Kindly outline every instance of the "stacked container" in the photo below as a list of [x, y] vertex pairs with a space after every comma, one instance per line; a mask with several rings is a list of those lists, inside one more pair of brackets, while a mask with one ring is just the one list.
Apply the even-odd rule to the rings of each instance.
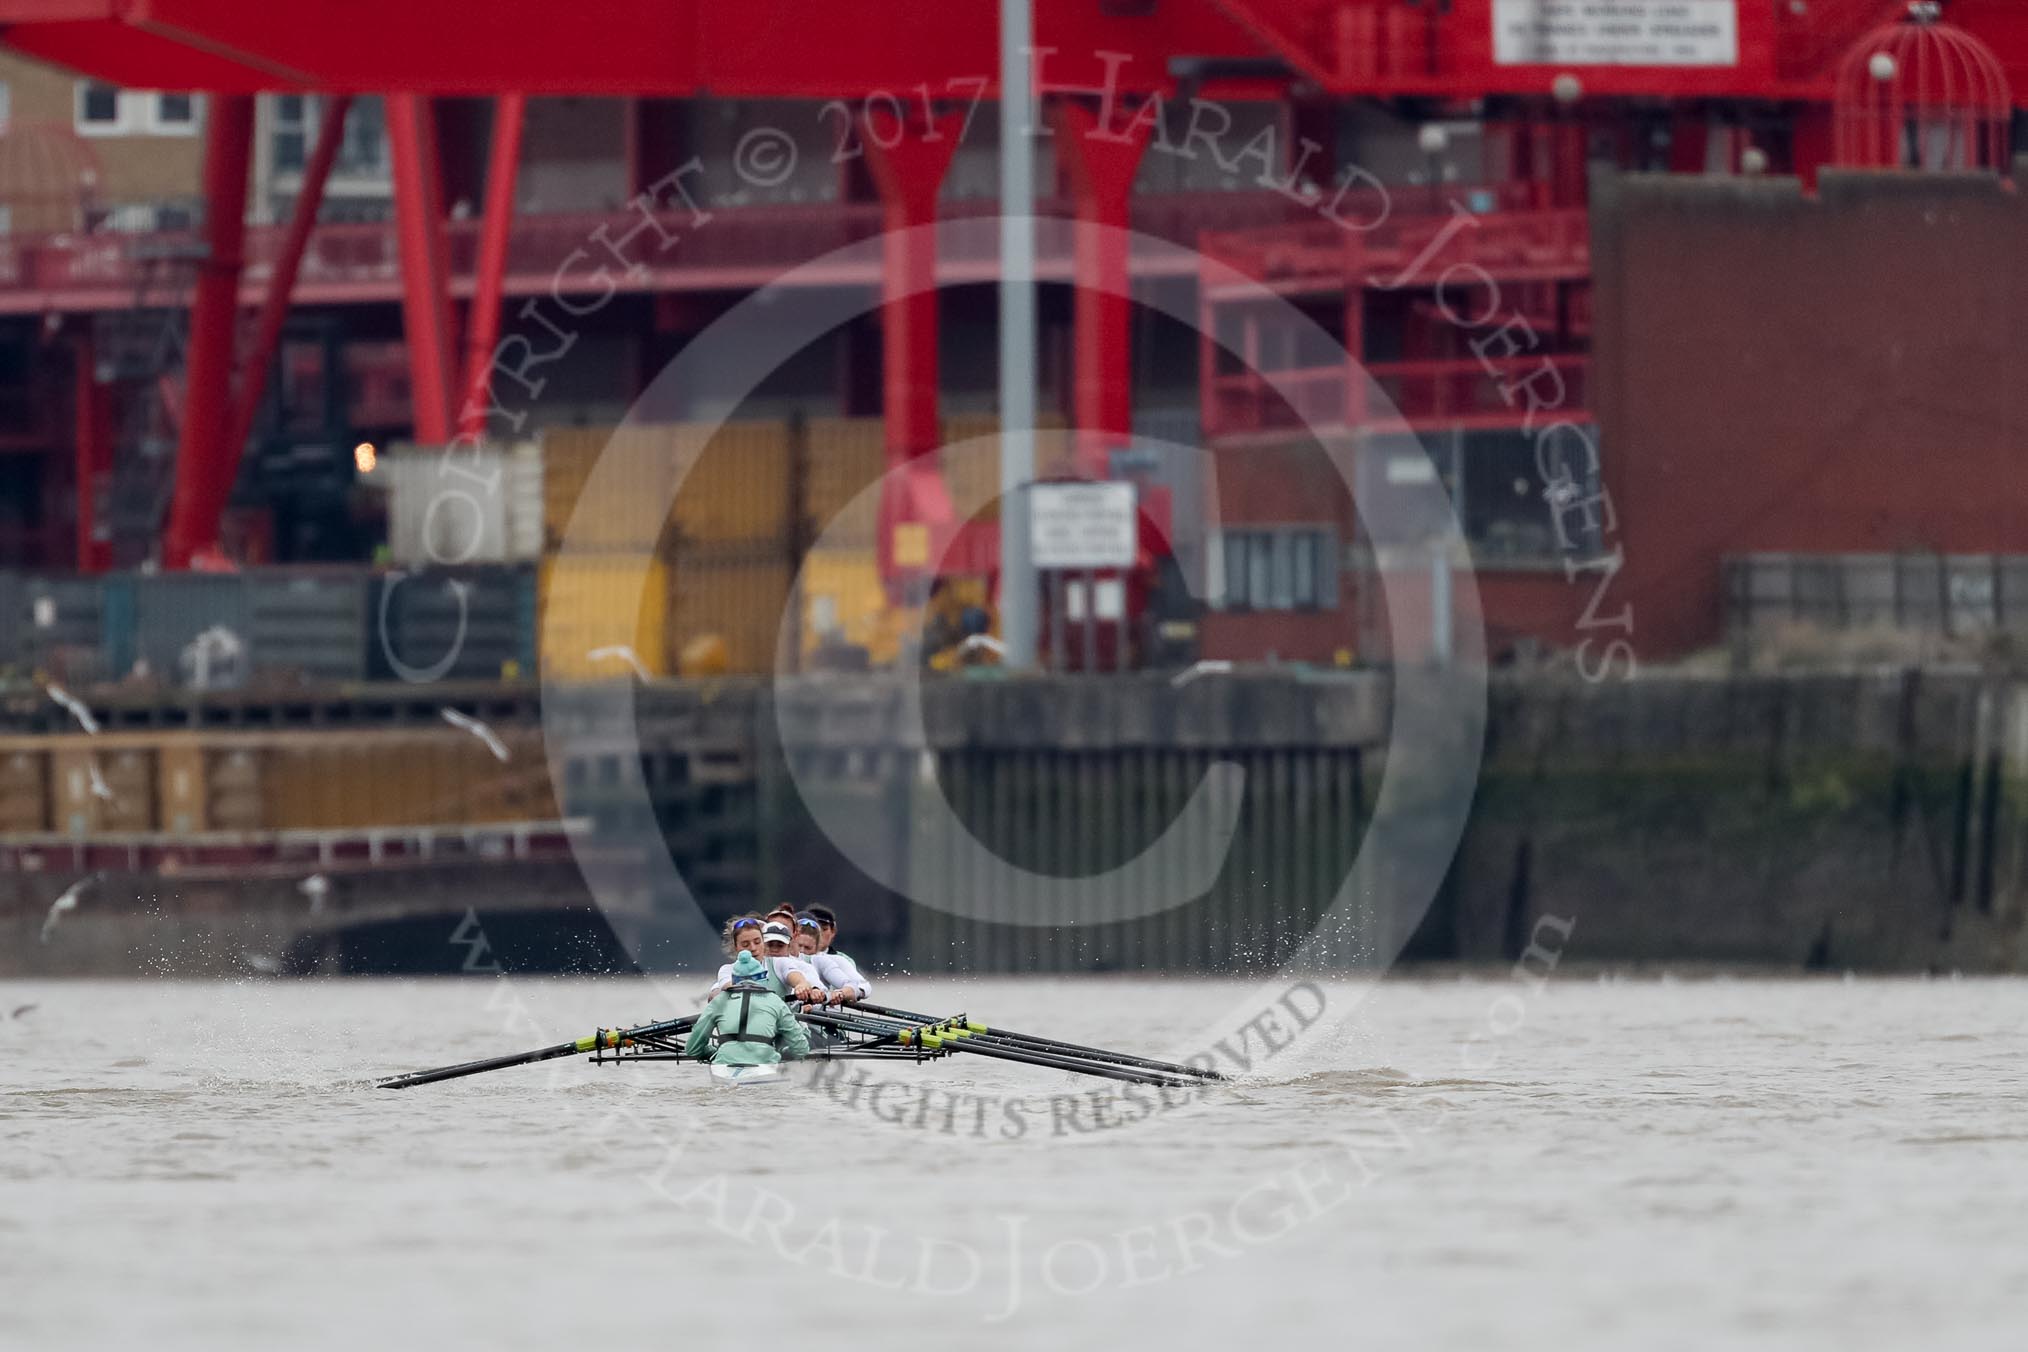
[[805, 531], [800, 508], [806, 458], [790, 424], [770, 423], [725, 423], [707, 440], [703, 428], [675, 428], [674, 446], [680, 475], [673, 514], [670, 638], [676, 670], [708, 673], [722, 660], [726, 671], [758, 674], [796, 666], [798, 645], [792, 640], [786, 652], [777, 653]]
[[886, 592], [878, 567], [877, 537], [881, 483], [886, 463], [884, 428], [879, 418], [820, 418], [806, 423], [804, 516], [811, 543], [801, 573], [804, 659], [811, 664], [842, 663], [845, 652], [864, 651], [872, 665], [892, 662], [896, 648]]
[[665, 510], [675, 469], [669, 427], [634, 426], [618, 428], [562, 428], [545, 431], [542, 443], [544, 546], [537, 586], [538, 663], [551, 679], [581, 680], [626, 678], [633, 664], [652, 676], [668, 673], [668, 567], [661, 548]]

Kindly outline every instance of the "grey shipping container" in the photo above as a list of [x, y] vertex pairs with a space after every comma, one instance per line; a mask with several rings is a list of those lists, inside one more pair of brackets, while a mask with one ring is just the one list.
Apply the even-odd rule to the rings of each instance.
[[245, 583], [239, 574], [178, 573], [157, 575], [122, 575], [108, 580], [108, 588], [123, 600], [131, 595], [131, 625], [123, 645], [118, 637], [109, 637], [109, 646], [119, 649], [115, 660], [127, 671], [144, 663], [153, 676], [170, 683], [186, 684], [194, 672], [186, 657], [192, 656], [199, 636], [218, 629], [230, 635], [243, 656], [247, 651], [250, 635]]
[[526, 567], [508, 565], [391, 573], [382, 580], [373, 629], [375, 674], [402, 679], [499, 679], [512, 664], [525, 676], [533, 673], [533, 572]]
[[49, 578], [30, 575], [12, 575], [0, 590], [0, 604], [6, 607], [0, 626], [0, 663], [47, 672], [60, 680], [79, 682], [103, 679], [114, 673], [106, 652], [104, 587], [97, 578]]
[[246, 574], [253, 666], [266, 676], [287, 675], [318, 682], [353, 682], [368, 678], [373, 575], [363, 567], [292, 570], [261, 570]]

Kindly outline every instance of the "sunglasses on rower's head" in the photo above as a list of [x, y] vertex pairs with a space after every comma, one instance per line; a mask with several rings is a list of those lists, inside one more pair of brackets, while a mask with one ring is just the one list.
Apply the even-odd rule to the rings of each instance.
[[745, 928], [761, 926], [763, 922], [757, 919], [749, 918], [744, 918], [734, 922], [731, 929], [736, 933]]
[[807, 916], [800, 916], [795, 922], [797, 928], [812, 931], [821, 931], [821, 925], [814, 918]]

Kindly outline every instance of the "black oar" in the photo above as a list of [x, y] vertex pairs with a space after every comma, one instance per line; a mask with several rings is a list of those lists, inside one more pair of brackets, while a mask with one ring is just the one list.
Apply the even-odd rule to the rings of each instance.
[[893, 1033], [899, 1045], [934, 1051], [962, 1052], [1128, 1082], [1164, 1086], [1186, 1086], [1196, 1082], [1129, 1066], [1016, 1046], [1000, 1040], [972, 1035], [967, 1029], [939, 1026], [892, 1029], [863, 1020], [850, 1020], [827, 1014], [804, 1012], [803, 1020], [848, 1031]]
[[542, 1049], [405, 1074], [381, 1081], [378, 1088], [401, 1089], [598, 1050], [602, 1047], [615, 1048], [635, 1039], [659, 1037], [686, 1031], [697, 1021], [695, 1015], [626, 1029], [603, 1029], [593, 1035]]
[[958, 1029], [1052, 1052], [1208, 1080], [1222, 1081], [1229, 1078], [1216, 1070], [1171, 1063], [1002, 1029], [969, 1019], [949, 1020], [873, 1004], [859, 1002], [850, 1007], [866, 1012], [925, 1025], [954, 1023]]

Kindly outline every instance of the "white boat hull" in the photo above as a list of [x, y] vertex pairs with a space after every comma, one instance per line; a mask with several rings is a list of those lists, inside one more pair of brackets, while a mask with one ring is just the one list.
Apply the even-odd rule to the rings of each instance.
[[714, 1064], [709, 1068], [714, 1082], [727, 1087], [751, 1087], [759, 1085], [778, 1084], [784, 1081], [784, 1067], [780, 1063], [748, 1065]]

